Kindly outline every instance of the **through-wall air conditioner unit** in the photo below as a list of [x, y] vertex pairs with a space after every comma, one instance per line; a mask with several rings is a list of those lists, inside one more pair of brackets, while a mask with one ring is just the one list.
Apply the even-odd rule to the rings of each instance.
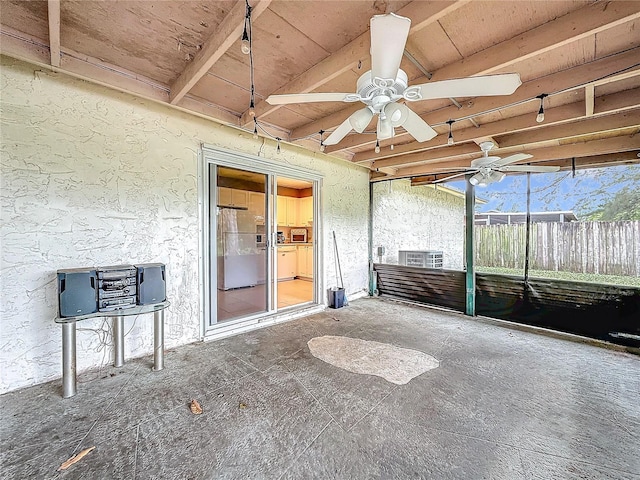
[[428, 268], [443, 268], [443, 251], [419, 251], [399, 250], [399, 264], [405, 266]]

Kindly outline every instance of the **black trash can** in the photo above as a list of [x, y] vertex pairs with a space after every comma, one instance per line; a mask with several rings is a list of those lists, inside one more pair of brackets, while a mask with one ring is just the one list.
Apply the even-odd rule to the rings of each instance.
[[344, 288], [334, 287], [328, 290], [328, 302], [330, 308], [342, 308], [345, 303], [345, 292]]

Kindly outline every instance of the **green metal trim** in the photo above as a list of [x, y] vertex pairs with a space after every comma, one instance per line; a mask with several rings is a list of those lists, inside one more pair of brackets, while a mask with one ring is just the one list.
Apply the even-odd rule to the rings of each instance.
[[369, 296], [373, 296], [376, 288], [374, 280], [373, 257], [373, 183], [369, 181], [369, 198], [368, 221], [368, 246], [369, 250], [368, 254], [369, 268]]
[[475, 316], [476, 297], [475, 272], [475, 243], [474, 226], [475, 200], [474, 187], [469, 181], [472, 174], [465, 175], [466, 182], [465, 201], [465, 256], [466, 272], [465, 276], [466, 292], [466, 303], [465, 314], [471, 316]]

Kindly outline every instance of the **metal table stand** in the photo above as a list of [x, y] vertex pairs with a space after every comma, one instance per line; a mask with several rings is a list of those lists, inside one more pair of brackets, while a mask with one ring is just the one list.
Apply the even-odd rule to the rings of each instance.
[[111, 318], [113, 328], [114, 350], [114, 367], [120, 367], [124, 365], [124, 317], [149, 313], [154, 313], [154, 365], [153, 370], [158, 371], [164, 369], [164, 311], [170, 304], [169, 300], [157, 304], [138, 306], [106, 312], [98, 312], [87, 315], [72, 317], [56, 317], [55, 322], [62, 324], [62, 371], [63, 397], [68, 398], [73, 396], [77, 393], [76, 382], [76, 322], [83, 320], [99, 317]]

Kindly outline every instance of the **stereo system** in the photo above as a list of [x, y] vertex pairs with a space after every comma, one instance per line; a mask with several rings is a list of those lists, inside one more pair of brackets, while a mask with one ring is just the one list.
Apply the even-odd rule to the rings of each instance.
[[59, 317], [67, 317], [87, 315], [98, 312], [106, 312], [133, 307], [137, 305], [146, 305], [159, 303], [166, 300], [166, 288], [165, 265], [158, 263], [135, 265], [121, 265], [102, 267], [94, 267], [57, 270], [59, 309]]

